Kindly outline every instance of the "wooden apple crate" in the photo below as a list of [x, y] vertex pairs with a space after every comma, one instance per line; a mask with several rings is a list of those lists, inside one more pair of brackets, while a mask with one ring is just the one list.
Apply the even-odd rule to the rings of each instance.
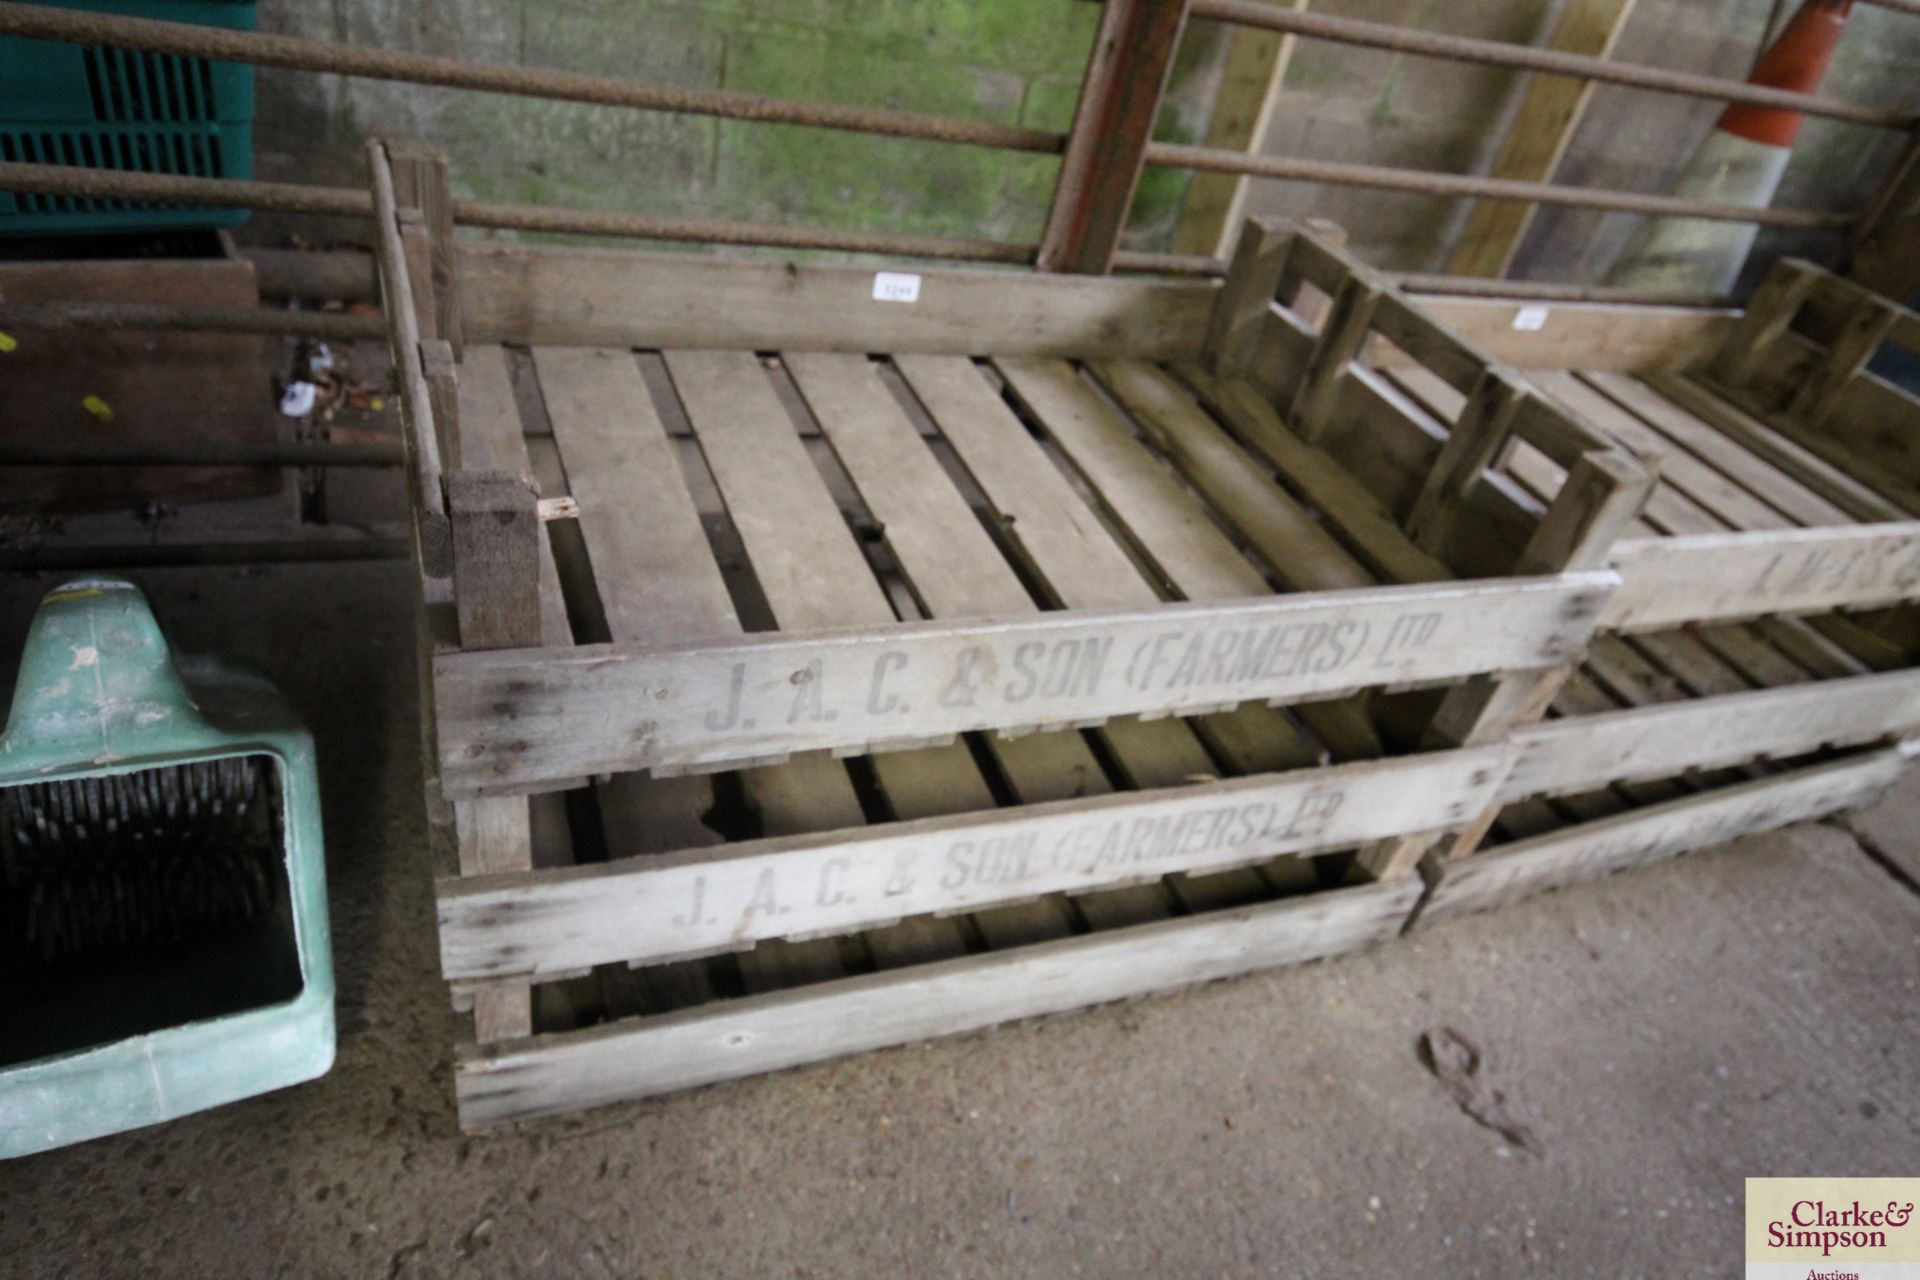
[[[1836, 656], [1812, 704], [1825, 718], [1780, 731], [1777, 704], [1700, 686], [1674, 706], [1599, 706], [1617, 684], [1653, 702], [1652, 639], [1591, 638], [1748, 614], [1797, 615], [1908, 598], [1913, 529], [1823, 526], [1786, 550], [1774, 535], [1614, 544], [1637, 521], [1663, 533], [1654, 478], [1633, 454], [1313, 234], [1255, 224], [1223, 284], [731, 261], [561, 248], [455, 248], [434, 226], [433, 175], [375, 156], [383, 277], [406, 394], [422, 572], [431, 791], [450, 800], [459, 870], [440, 885], [441, 964], [476, 1033], [455, 1055], [462, 1122], [476, 1128], [638, 1097], [1333, 954], [1394, 937], [1426, 899], [1463, 910], [1476, 873], [1527, 852], [1525, 823], [1573, 819], [1588, 852], [1533, 876], [1540, 887], [1612, 857], [1587, 838], [1625, 805], [1668, 800], [1641, 780], [1881, 740], [1907, 727], [1915, 690]], [[1694, 841], [1855, 801], [1905, 758], [1882, 750], [1761, 781], [1772, 800], [1682, 813], [1664, 839]], [[1821, 629], [1776, 617], [1743, 651], [1778, 677], [1799, 645], [1842, 656], [1877, 632], [1843, 619]], [[1759, 571], [1785, 554], [1807, 560], [1866, 546], [1858, 574]], [[1491, 828], [1509, 844], [1464, 860]], [[1806, 689], [1756, 692], [1803, 708]]]
[[[1504, 785], [1492, 845], [1475, 854], [1471, 835], [1450, 844], [1446, 871], [1420, 914], [1428, 922], [1739, 836], [1830, 813], [1871, 799], [1902, 771], [1920, 727], [1920, 672], [1914, 671], [1920, 581], [1920, 401], [1865, 369], [1884, 344], [1920, 351], [1920, 316], [1817, 267], [1791, 260], [1776, 265], [1745, 313], [1720, 327], [1719, 350], [1683, 372], [1529, 370], [1530, 385], [1642, 456], [1660, 480], [1610, 561], [1624, 582], [1602, 619], [1587, 662], [1555, 702], [1547, 722], [1515, 729], [1516, 762]], [[1420, 369], [1393, 369], [1386, 376], [1444, 422], [1458, 419], [1462, 398]], [[1557, 469], [1522, 446], [1507, 457], [1503, 470], [1538, 497], [1555, 492]]]
[[[627, 1099], [1331, 954], [1395, 936], [1423, 894], [1413, 867], [1434, 840], [1492, 806], [1510, 758], [1505, 729], [1536, 714], [1613, 591], [1604, 555], [1652, 483], [1629, 454], [1538, 397], [1502, 425], [1571, 472], [1552, 502], [1532, 502], [1508, 478], [1433, 466], [1401, 519], [1328, 446], [1413, 407], [1352, 358], [1373, 333], [1465, 387], [1501, 371], [1317, 237], [1289, 233], [1218, 286], [971, 270], [901, 272], [542, 247], [462, 250], [457, 312], [430, 288], [431, 216], [403, 216], [378, 165], [384, 274], [414, 444], [430, 663], [431, 761], [454, 811], [460, 871], [440, 886], [442, 967], [476, 1022], [455, 1073], [463, 1123], [478, 1127]], [[1257, 358], [1272, 314], [1296, 318], [1334, 298], [1286, 412], [1325, 429], [1308, 441], [1235, 371]], [[1378, 303], [1355, 323], [1343, 318], [1356, 280]], [[578, 517], [542, 521], [564, 495]]]

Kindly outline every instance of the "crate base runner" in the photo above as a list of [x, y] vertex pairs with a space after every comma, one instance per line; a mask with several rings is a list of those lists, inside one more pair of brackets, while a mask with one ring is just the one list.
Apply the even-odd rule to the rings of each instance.
[[484, 1127], [623, 1101], [992, 1026], [1009, 1020], [1066, 1011], [1355, 950], [1396, 937], [1422, 890], [1412, 879], [1339, 890], [1255, 907], [1175, 920], [728, 1001], [722, 1004], [489, 1046], [464, 1046], [458, 1053], [456, 1087], [463, 1126]]

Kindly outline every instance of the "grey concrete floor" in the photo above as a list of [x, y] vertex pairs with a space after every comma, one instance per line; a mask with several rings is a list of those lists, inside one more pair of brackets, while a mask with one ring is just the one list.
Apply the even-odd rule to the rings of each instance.
[[[407, 572], [400, 564], [140, 573], [179, 647], [245, 653], [265, 663], [312, 724], [321, 749], [340, 998], [340, 1060], [325, 1080], [162, 1126], [0, 1165], [0, 1274], [85, 1276], [1285, 1276], [1730, 1275], [1741, 1266], [1743, 1178], [1753, 1174], [1920, 1174], [1920, 897], [1831, 823], [1757, 838], [1432, 929], [1363, 955], [1144, 1001], [707, 1089], [484, 1138], [456, 1131], [446, 1056], [455, 1025], [436, 975], [426, 831], [420, 808]], [[1417, 1036], [1453, 1027], [1484, 1050], [1487, 1073], [1540, 1148], [1527, 1154], [1465, 1115], [1415, 1057]], [[1920, 870], [1920, 785], [1909, 784], [1854, 824], [1884, 857]], [[0, 651], [12, 658], [46, 579], [0, 578]]]

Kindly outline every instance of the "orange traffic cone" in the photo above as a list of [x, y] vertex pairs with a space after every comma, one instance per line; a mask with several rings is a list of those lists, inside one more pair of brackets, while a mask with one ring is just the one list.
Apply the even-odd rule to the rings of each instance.
[[[1759, 208], [1770, 205], [1805, 119], [1799, 111], [1734, 103], [1728, 106], [1681, 176], [1673, 194], [1700, 200]], [[1722, 293], [1731, 291], [1759, 230], [1757, 225], [1687, 218], [1661, 218], [1648, 221], [1628, 244], [1608, 275], [1607, 284], [1656, 290]], [[1817, 89], [1830, 63], [1852, 5], [1852, 0], [1806, 0], [1774, 43], [1761, 57], [1748, 80], [1753, 84], [1811, 93]]]

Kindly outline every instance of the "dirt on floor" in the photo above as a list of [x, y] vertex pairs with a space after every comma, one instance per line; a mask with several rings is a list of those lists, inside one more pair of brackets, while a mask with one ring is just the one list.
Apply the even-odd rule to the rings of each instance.
[[[464, 1137], [455, 1125], [447, 1056], [456, 1025], [437, 975], [426, 828], [421, 808], [408, 569], [392, 563], [138, 573], [179, 648], [247, 654], [265, 664], [316, 732], [322, 769], [339, 996], [340, 1058], [324, 1080], [156, 1127], [0, 1165], [0, 1273], [39, 1276], [1196, 1276], [1727, 1276], [1742, 1266], [1744, 1177], [1783, 1174], [1920, 1175], [1920, 784], [1908, 784], [1852, 825], [1821, 824], [1754, 839], [1429, 929], [1368, 954], [553, 1121], [504, 1136]], [[47, 577], [0, 580], [0, 650], [11, 663]], [[1453, 1060], [1464, 1042], [1479, 1054], [1479, 1074], [1451, 1091], [1421, 1059]]]

